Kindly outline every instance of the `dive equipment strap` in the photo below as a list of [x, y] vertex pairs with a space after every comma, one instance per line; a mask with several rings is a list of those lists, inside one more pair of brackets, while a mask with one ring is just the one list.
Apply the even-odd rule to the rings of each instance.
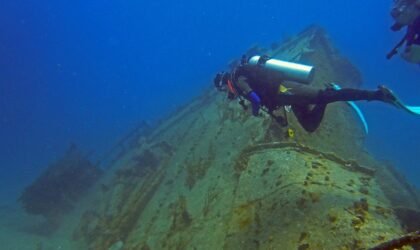
[[257, 64], [259, 65], [263, 65], [264, 64], [269, 60], [272, 59], [267, 55], [262, 55], [258, 60]]
[[288, 125], [289, 124], [288, 121], [288, 113], [287, 115], [288, 111], [286, 107], [287, 106], [283, 106], [283, 110], [285, 123], [286, 124]]
[[239, 95], [238, 94], [234, 86], [233, 85], [233, 84], [231, 80], [228, 80], [227, 83], [227, 85], [229, 89], [229, 91], [235, 95]]

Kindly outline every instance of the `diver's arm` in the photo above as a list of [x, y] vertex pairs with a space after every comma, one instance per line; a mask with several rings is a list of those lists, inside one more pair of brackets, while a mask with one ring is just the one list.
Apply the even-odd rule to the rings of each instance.
[[255, 91], [253, 91], [248, 82], [248, 79], [244, 76], [240, 76], [238, 79], [237, 84], [247, 99], [251, 102], [252, 106], [252, 113], [254, 116], [258, 116], [261, 103], [261, 99]]
[[257, 92], [251, 91], [252, 92], [248, 93], [247, 97], [250, 101], [252, 105], [252, 113], [254, 116], [258, 116], [259, 114], [260, 107], [261, 103], [261, 99], [260, 98], [256, 93]]
[[248, 81], [247, 77], [243, 76], [239, 76], [237, 81], [236, 84], [237, 86], [244, 95], [248, 95], [248, 93], [252, 92], [252, 89], [249, 84]]

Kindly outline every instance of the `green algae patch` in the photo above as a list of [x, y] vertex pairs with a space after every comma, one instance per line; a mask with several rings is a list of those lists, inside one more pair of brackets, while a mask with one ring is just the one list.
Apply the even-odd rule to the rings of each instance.
[[[244, 150], [248, 159], [240, 158], [247, 163], [245, 170], [240, 174], [234, 202], [233, 215], [229, 223], [229, 229], [225, 244], [227, 248], [239, 244], [239, 248], [247, 248], [247, 244], [264, 249], [275, 249], [276, 245], [286, 249], [359, 249], [366, 248], [377, 243], [379, 238], [388, 238], [403, 231], [396, 221], [394, 216], [384, 217], [377, 208], [391, 206], [373, 179], [374, 171], [350, 161], [303, 146], [287, 143], [272, 144], [254, 145]], [[265, 238], [272, 240], [259, 240], [257, 244], [248, 239], [263, 239]], [[334, 241], [326, 240], [334, 234]], [[272, 163], [267, 171], [267, 160]], [[369, 192], [358, 192], [362, 187]], [[277, 184], [279, 178], [283, 179], [280, 185]], [[269, 172], [261, 175], [265, 171]]]

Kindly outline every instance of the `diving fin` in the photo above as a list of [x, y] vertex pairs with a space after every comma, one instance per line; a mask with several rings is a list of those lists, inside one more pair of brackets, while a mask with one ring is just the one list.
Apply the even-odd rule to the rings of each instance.
[[407, 111], [413, 114], [420, 115], [420, 106], [404, 106]]
[[420, 106], [410, 106], [406, 105], [399, 101], [398, 102], [396, 106], [397, 106], [397, 107], [402, 109], [412, 114], [416, 115], [420, 115]]
[[[355, 111], [362, 123], [364, 127], [365, 133], [368, 134], [369, 130], [367, 122], [364, 115], [358, 106], [352, 101], [348, 101], [347, 104]], [[327, 85], [329, 86], [336, 90], [340, 90], [341, 88], [340, 86], [334, 83], [331, 83]]]
[[420, 115], [420, 106], [412, 106], [406, 105], [389, 89], [384, 86], [380, 85], [379, 88], [389, 99], [387, 102], [393, 105], [398, 108], [400, 108], [412, 114], [416, 115]]

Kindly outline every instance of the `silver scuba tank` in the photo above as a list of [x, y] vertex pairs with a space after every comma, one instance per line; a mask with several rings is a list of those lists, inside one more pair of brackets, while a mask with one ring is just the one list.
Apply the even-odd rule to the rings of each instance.
[[314, 74], [314, 67], [306, 65], [289, 62], [276, 59], [269, 59], [266, 61], [261, 63], [260, 60], [261, 56], [254, 56], [249, 59], [249, 64], [254, 65], [259, 65], [270, 71], [275, 74], [277, 73], [279, 78], [282, 80], [298, 81], [297, 82], [309, 84], [313, 80]]

